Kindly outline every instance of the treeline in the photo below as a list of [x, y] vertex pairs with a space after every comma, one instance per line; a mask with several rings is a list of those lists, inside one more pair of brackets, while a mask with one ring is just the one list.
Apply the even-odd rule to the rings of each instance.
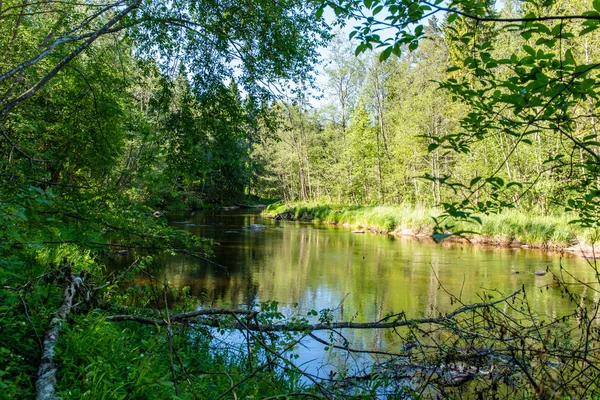
[[[204, 203], [240, 202], [252, 187], [252, 172], [260, 161], [251, 158], [251, 148], [259, 133], [258, 125], [265, 122], [266, 102], [243, 99], [235, 82], [218, 82], [201, 92], [194, 90], [188, 78], [188, 71], [182, 65], [173, 76], [163, 73], [155, 62], [134, 58], [134, 47], [124, 38], [118, 38], [117, 48], [110, 39], [96, 45], [90, 56], [72, 62], [67, 71], [55, 79], [47, 89], [47, 95], [34, 98], [13, 113], [2, 127], [7, 135], [16, 141], [14, 146], [5, 140], [1, 144], [5, 174], [31, 167], [30, 183], [41, 188], [74, 187], [90, 188], [109, 193], [122, 193], [137, 201], [157, 207], [173, 206], [179, 204], [194, 206]], [[49, 162], [32, 164], [17, 151], [21, 147], [26, 152], [34, 151], [35, 157]]]
[[[148, 373], [145, 362], [164, 350], [152, 327], [132, 332], [104, 324], [103, 315], [148, 306], [149, 289], [122, 282], [138, 273], [150, 274], [157, 261], [152, 257], [163, 252], [184, 254], [195, 259], [210, 256], [205, 240], [169, 226], [163, 212], [165, 208], [241, 202], [254, 191], [254, 172], [265, 163], [251, 149], [272, 123], [268, 110], [273, 100], [272, 90], [280, 85], [306, 82], [318, 55], [316, 48], [329, 38], [323, 19], [315, 16], [317, 5], [288, 0], [269, 2], [251, 0], [235, 1], [162, 2], [150, 0], [100, 1], [36, 1], [4, 0], [0, 2], [0, 304], [0, 382], [1, 398], [33, 398], [38, 380], [38, 398], [124, 397], [167, 398], [186, 391], [206, 393], [198, 387], [177, 388], [177, 378], [169, 377], [169, 363]], [[112, 252], [131, 252], [138, 248], [140, 257], [127, 271], [106, 271]], [[174, 306], [166, 298], [154, 298], [154, 307], [187, 307], [182, 302]], [[233, 364], [215, 353], [214, 369]], [[168, 283], [152, 281], [166, 296]], [[57, 377], [53, 362], [59, 362], [63, 372]], [[108, 357], [111, 367], [101, 367], [103, 357]], [[55, 344], [62, 359], [53, 361]], [[51, 340], [44, 341], [45, 331], [52, 331]], [[84, 375], [95, 370], [99, 380]], [[98, 385], [104, 375], [111, 384]], [[143, 355], [138, 364], [131, 354]], [[67, 327], [73, 327], [72, 335], [64, 335]], [[90, 357], [89, 348], [99, 351]]]
[[[282, 103], [277, 111], [282, 122], [277, 138], [264, 146], [274, 155], [268, 159], [273, 179], [267, 187], [271, 193], [288, 201], [294, 200], [362, 204], [407, 204], [431, 206], [461, 201], [466, 197], [479, 205], [502, 198], [503, 204], [527, 210], [549, 213], [557, 202], [566, 203], [566, 187], [591, 175], [581, 165], [587, 163], [589, 155], [582, 147], [573, 146], [549, 118], [532, 119], [531, 131], [523, 135], [501, 122], [525, 113], [517, 108], [544, 110], [544, 103], [534, 104], [527, 97], [545, 82], [536, 80], [536, 74], [548, 84], [562, 78], [544, 75], [544, 64], [572, 62], [574, 66], [595, 64], [600, 58], [597, 49], [600, 35], [594, 32], [579, 36], [585, 27], [553, 21], [544, 25], [547, 32], [562, 30], [561, 39], [548, 44], [541, 26], [533, 26], [528, 37], [516, 26], [511, 30], [508, 23], [481, 23], [453, 15], [451, 20], [430, 18], [424, 28], [424, 38], [417, 49], [410, 52], [407, 45], [400, 57], [389, 57], [376, 50], [355, 57], [355, 44], [347, 41], [344, 33], [338, 33], [330, 49], [325, 70], [328, 83], [326, 101], [314, 108], [306, 101]], [[493, 1], [486, 2], [487, 12], [499, 19], [520, 18], [532, 12], [542, 15], [578, 15], [591, 8], [591, 2], [585, 0], [557, 1], [547, 7], [528, 2], [506, 1], [499, 12]], [[574, 139], [582, 143], [596, 137], [596, 101], [589, 99], [583, 100], [575, 98], [565, 99], [570, 115], [564, 117]], [[497, 111], [500, 122], [483, 121], [473, 109], [495, 98], [504, 100], [507, 95], [512, 103]], [[479, 181], [490, 178], [495, 181], [480, 190], [463, 191]], [[456, 96], [456, 86], [465, 92], [466, 99]], [[508, 96], [510, 82], [520, 90]], [[528, 127], [526, 116], [519, 127]], [[480, 78], [476, 71], [478, 61], [481, 65]], [[494, 81], [483, 72], [492, 71]], [[530, 83], [518, 73], [532, 77]], [[560, 154], [564, 162], [556, 163], [556, 157]], [[468, 146], [460, 141], [468, 135]], [[484, 96], [477, 91], [486, 88]], [[499, 86], [489, 90], [491, 83]], [[540, 46], [552, 47], [541, 51]]]
[[[260, 139], [261, 129], [270, 125], [268, 114], [273, 88], [286, 82], [305, 82], [317, 56], [316, 47], [328, 38], [323, 19], [314, 18], [314, 7], [290, 2], [257, 6], [252, 1], [225, 5], [210, 2], [165, 6], [135, 1], [125, 7], [121, 4], [50, 2], [23, 4], [17, 1], [5, 1], [0, 4], [0, 118], [2, 131], [0, 168], [6, 180], [3, 190], [13, 187], [17, 177], [40, 189], [76, 188], [111, 194], [124, 193], [132, 202], [140, 201], [157, 207], [180, 202], [187, 204], [235, 202], [252, 192], [254, 172], [265, 162], [251, 156], [253, 144]], [[204, 15], [214, 16], [204, 21]]]

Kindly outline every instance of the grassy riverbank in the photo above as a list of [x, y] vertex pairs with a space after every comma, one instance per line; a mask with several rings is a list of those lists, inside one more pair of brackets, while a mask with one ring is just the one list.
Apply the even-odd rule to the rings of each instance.
[[[343, 225], [358, 229], [364, 229], [376, 232], [403, 235], [432, 235], [434, 226], [433, 217], [439, 215], [441, 211], [430, 208], [417, 208], [403, 205], [393, 206], [353, 206], [307, 203], [296, 203], [288, 204], [276, 203], [265, 208], [264, 215], [274, 216], [280, 215], [283, 219], [306, 220]], [[471, 241], [482, 244], [501, 245], [519, 244], [543, 248], [567, 248], [576, 244], [589, 245], [594, 242], [592, 233], [569, 223], [573, 217], [568, 215], [544, 216], [521, 213], [515, 210], [509, 210], [498, 215], [483, 216], [481, 225], [457, 222], [454, 229], [479, 232], [467, 236]]]

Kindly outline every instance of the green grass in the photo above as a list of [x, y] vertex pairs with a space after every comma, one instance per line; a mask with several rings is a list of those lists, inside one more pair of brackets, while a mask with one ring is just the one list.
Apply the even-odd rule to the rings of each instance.
[[[343, 224], [356, 228], [361, 228], [384, 233], [399, 233], [432, 235], [435, 223], [432, 217], [438, 216], [442, 211], [432, 208], [420, 208], [406, 205], [388, 206], [353, 206], [310, 203], [295, 203], [289, 204], [275, 203], [266, 208], [265, 214], [270, 215], [286, 214], [293, 219], [302, 219], [333, 224]], [[564, 214], [546, 216], [520, 212], [516, 210], [507, 210], [501, 214], [482, 216], [482, 225], [457, 221], [453, 230], [458, 231], [473, 231], [478, 233], [465, 236], [480, 242], [506, 244], [516, 241], [535, 247], [568, 247], [577, 241], [583, 244], [593, 243], [591, 232], [568, 222], [574, 217]]]

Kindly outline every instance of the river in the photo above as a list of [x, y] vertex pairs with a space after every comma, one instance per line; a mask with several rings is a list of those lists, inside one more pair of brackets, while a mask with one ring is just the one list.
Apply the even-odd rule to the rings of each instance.
[[[214, 261], [222, 266], [187, 257], [171, 257], [164, 259], [160, 277], [179, 287], [190, 286], [192, 294], [201, 297], [205, 306], [252, 306], [265, 301], [274, 300], [280, 303], [284, 313], [305, 313], [309, 310], [334, 309], [335, 320], [363, 322], [379, 320], [389, 313], [404, 312], [407, 318], [438, 315], [455, 309], [457, 305], [451, 304], [449, 292], [460, 297], [464, 303], [480, 302], [484, 291], [497, 299], [524, 287], [530, 302], [538, 312], [554, 317], [574, 310], [575, 306], [561, 299], [559, 291], [552, 287], [553, 275], [538, 276], [533, 272], [548, 269], [558, 272], [561, 266], [585, 280], [593, 280], [594, 274], [587, 261], [578, 256], [553, 254], [534, 250], [477, 247], [468, 245], [437, 244], [431, 241], [374, 234], [356, 234], [345, 228], [304, 222], [278, 221], [260, 216], [258, 211], [239, 210], [227, 211], [218, 210], [169, 215], [169, 223], [197, 235], [214, 239], [219, 245], [214, 246]], [[391, 349], [397, 344], [389, 332], [372, 331], [347, 332], [354, 348], [364, 349]], [[325, 353], [320, 345], [313, 343], [300, 350], [300, 363], [322, 358]], [[264, 224], [267, 229], [256, 231], [243, 229], [250, 224]], [[118, 262], [124, 265], [132, 260], [125, 257]]]

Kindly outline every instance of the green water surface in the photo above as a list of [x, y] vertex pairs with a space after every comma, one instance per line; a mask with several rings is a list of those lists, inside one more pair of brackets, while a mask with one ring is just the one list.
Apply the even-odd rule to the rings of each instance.
[[[537, 312], [553, 317], [574, 312], [576, 305], [562, 298], [560, 290], [553, 286], [552, 273], [537, 277], [534, 271], [549, 269], [558, 273], [561, 266], [583, 280], [594, 281], [594, 272], [586, 260], [577, 256], [521, 249], [489, 248], [467, 245], [437, 244], [431, 241], [374, 234], [356, 234], [345, 228], [301, 222], [277, 221], [246, 210], [224, 211], [217, 210], [168, 216], [171, 224], [201, 236], [212, 238], [220, 244], [214, 247], [214, 260], [219, 266], [189, 257], [169, 257], [160, 272], [172, 285], [180, 287], [189, 286], [192, 293], [204, 298], [204, 306], [251, 306], [264, 301], [278, 301], [286, 313], [304, 313], [309, 310], [334, 309], [335, 320], [363, 322], [379, 320], [388, 314], [404, 312], [407, 318], [434, 316], [457, 309], [458, 305], [452, 304], [449, 293], [461, 298], [464, 303], [480, 302], [484, 292], [498, 299], [524, 287], [530, 303]], [[369, 349], [392, 349], [397, 343], [390, 332], [366, 331], [347, 332], [354, 348]], [[322, 356], [322, 351], [308, 346], [303, 357], [308, 360]], [[265, 224], [266, 229], [258, 231], [243, 229], [250, 224]]]
[[[573, 306], [561, 301], [560, 292], [552, 287], [552, 274], [536, 276], [535, 271], [548, 269], [558, 273], [560, 265], [584, 280], [593, 280], [594, 272], [586, 260], [577, 256], [522, 249], [489, 248], [467, 245], [437, 244], [429, 240], [397, 237], [377, 234], [356, 234], [345, 228], [299, 222], [279, 221], [263, 217], [257, 212], [238, 210], [199, 212], [170, 216], [171, 224], [201, 236], [212, 238], [220, 244], [214, 247], [214, 260], [223, 267], [188, 257], [173, 257], [166, 260], [162, 272], [174, 286], [190, 286], [193, 294], [205, 296], [205, 303], [215, 305], [249, 305], [268, 300], [275, 300], [283, 304], [297, 304], [304, 309], [340, 308], [340, 317], [367, 320], [377, 319], [389, 312], [404, 312], [408, 316], [434, 315], [454, 309], [447, 291], [462, 298], [465, 303], [478, 302], [483, 292], [495, 291], [508, 294], [524, 286], [531, 301], [539, 311], [551, 315], [572, 310]], [[266, 225], [263, 231], [252, 231], [243, 228], [252, 224]]]

